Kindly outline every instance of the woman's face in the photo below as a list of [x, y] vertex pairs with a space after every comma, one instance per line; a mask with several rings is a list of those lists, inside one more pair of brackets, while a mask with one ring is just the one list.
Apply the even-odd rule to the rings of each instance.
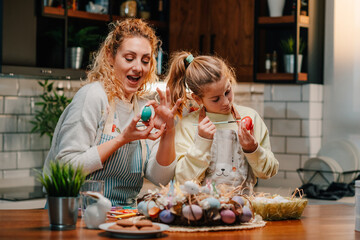
[[227, 78], [223, 77], [220, 81], [213, 83], [208, 84], [204, 86], [204, 95], [202, 98], [196, 97], [195, 98], [199, 104], [203, 104], [207, 112], [223, 114], [227, 114], [231, 113], [231, 109], [233, 98], [233, 94], [232, 87], [230, 82]]
[[123, 83], [123, 87], [126, 99], [131, 100], [132, 97], [137, 91], [144, 81], [150, 69], [151, 53], [151, 46], [150, 42], [146, 38], [140, 37], [132, 37], [130, 38], [125, 38], [118, 50], [115, 56], [113, 65], [116, 78]]

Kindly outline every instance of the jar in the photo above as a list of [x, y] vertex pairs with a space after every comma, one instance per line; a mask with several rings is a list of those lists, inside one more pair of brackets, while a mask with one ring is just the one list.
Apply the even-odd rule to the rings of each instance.
[[121, 4], [120, 9], [120, 16], [123, 17], [136, 17], [137, 15], [137, 2], [134, 0], [126, 0]]
[[360, 180], [356, 180], [355, 183], [355, 231], [360, 231]]

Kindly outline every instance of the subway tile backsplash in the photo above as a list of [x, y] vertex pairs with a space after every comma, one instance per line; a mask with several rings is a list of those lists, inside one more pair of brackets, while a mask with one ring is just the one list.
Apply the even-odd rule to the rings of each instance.
[[[276, 183], [282, 184], [285, 178], [287, 183], [292, 182], [297, 185], [300, 181], [295, 170], [303, 165], [308, 158], [315, 155], [321, 145], [322, 130], [322, 92], [323, 86], [314, 84], [303, 85], [239, 83], [234, 90], [235, 96], [234, 101], [239, 104], [251, 107], [258, 111], [263, 118], [269, 130], [272, 149], [280, 164], [279, 173], [274, 177], [274, 181], [260, 181], [259, 184]], [[42, 92], [42, 87], [38, 85], [39, 79], [0, 77], [0, 188], [6, 187], [4, 183], [8, 183], [20, 178], [19, 183], [24, 184], [24, 179], [34, 177], [34, 170], [42, 167], [50, 146], [49, 137], [30, 132], [33, 126], [29, 121], [33, 119], [36, 110], [41, 110], [40, 106], [35, 106], [35, 102], [39, 101], [39, 96]], [[83, 84], [78, 80], [55, 80], [54, 87], [63, 87], [65, 96], [72, 97]], [[34, 185], [37, 181], [26, 181]]]
[[[38, 83], [38, 81], [45, 81], [37, 78], [0, 77], [0, 188], [7, 188], [10, 178], [13, 186], [17, 186], [16, 181], [18, 180], [19, 184], [29, 183], [30, 185], [39, 184], [35, 181], [24, 181], [24, 179], [32, 179], [34, 176], [34, 169], [41, 169], [47, 154], [50, 147], [50, 142], [49, 137], [44, 135], [41, 138], [39, 133], [30, 133], [33, 126], [30, 122], [34, 117], [36, 110], [41, 110], [41, 106], [36, 106], [35, 103], [39, 101], [42, 93], [43, 89]], [[53, 80], [49, 79], [49, 82], [54, 82], [55, 89], [60, 82], [64, 87], [65, 96], [72, 97], [80, 87], [81, 84], [79, 80]]]
[[[264, 119], [269, 129], [272, 149], [280, 164], [279, 169], [280, 178], [284, 178], [282, 182], [300, 187], [301, 182], [297, 173], [296, 169], [303, 167], [304, 162], [316, 155], [321, 146], [323, 109], [323, 85], [317, 84], [295, 85], [288, 85], [266, 84], [264, 91]], [[273, 180], [267, 181], [262, 180], [258, 183], [264, 185], [271, 184], [281, 184], [281, 181], [277, 181], [278, 177]]]

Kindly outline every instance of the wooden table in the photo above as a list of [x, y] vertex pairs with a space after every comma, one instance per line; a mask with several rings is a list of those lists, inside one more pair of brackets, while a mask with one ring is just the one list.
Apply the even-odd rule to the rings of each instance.
[[[333, 205], [308, 205], [305, 209], [303, 216], [300, 220], [292, 220], [267, 222], [266, 227], [248, 230], [198, 233], [177, 233], [165, 232], [160, 239], [180, 239], [184, 240], [197, 239], [204, 239], [208, 240], [217, 239], [225, 240], [238, 239], [244, 239], [248, 240], [253, 239], [265, 239], [269, 240], [274, 239], [317, 239], [315, 240], [324, 239], [328, 240], [335, 239], [339, 240], [360, 239], [360, 232], [354, 231], [355, 221], [355, 208], [353, 205], [331, 204]], [[54, 231], [50, 230], [47, 210], [40, 209], [36, 210], [0, 210], [0, 239], [67, 239], [112, 239], [113, 236], [101, 230], [90, 230], [85, 227], [83, 220], [79, 219], [75, 230], [61, 231]]]

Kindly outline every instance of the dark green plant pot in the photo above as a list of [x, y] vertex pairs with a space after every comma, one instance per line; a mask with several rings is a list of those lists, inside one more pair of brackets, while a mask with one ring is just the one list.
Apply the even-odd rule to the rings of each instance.
[[66, 230], [75, 229], [78, 215], [79, 197], [47, 197], [48, 205], [48, 209], [50, 225], [51, 229], [56, 230]]

